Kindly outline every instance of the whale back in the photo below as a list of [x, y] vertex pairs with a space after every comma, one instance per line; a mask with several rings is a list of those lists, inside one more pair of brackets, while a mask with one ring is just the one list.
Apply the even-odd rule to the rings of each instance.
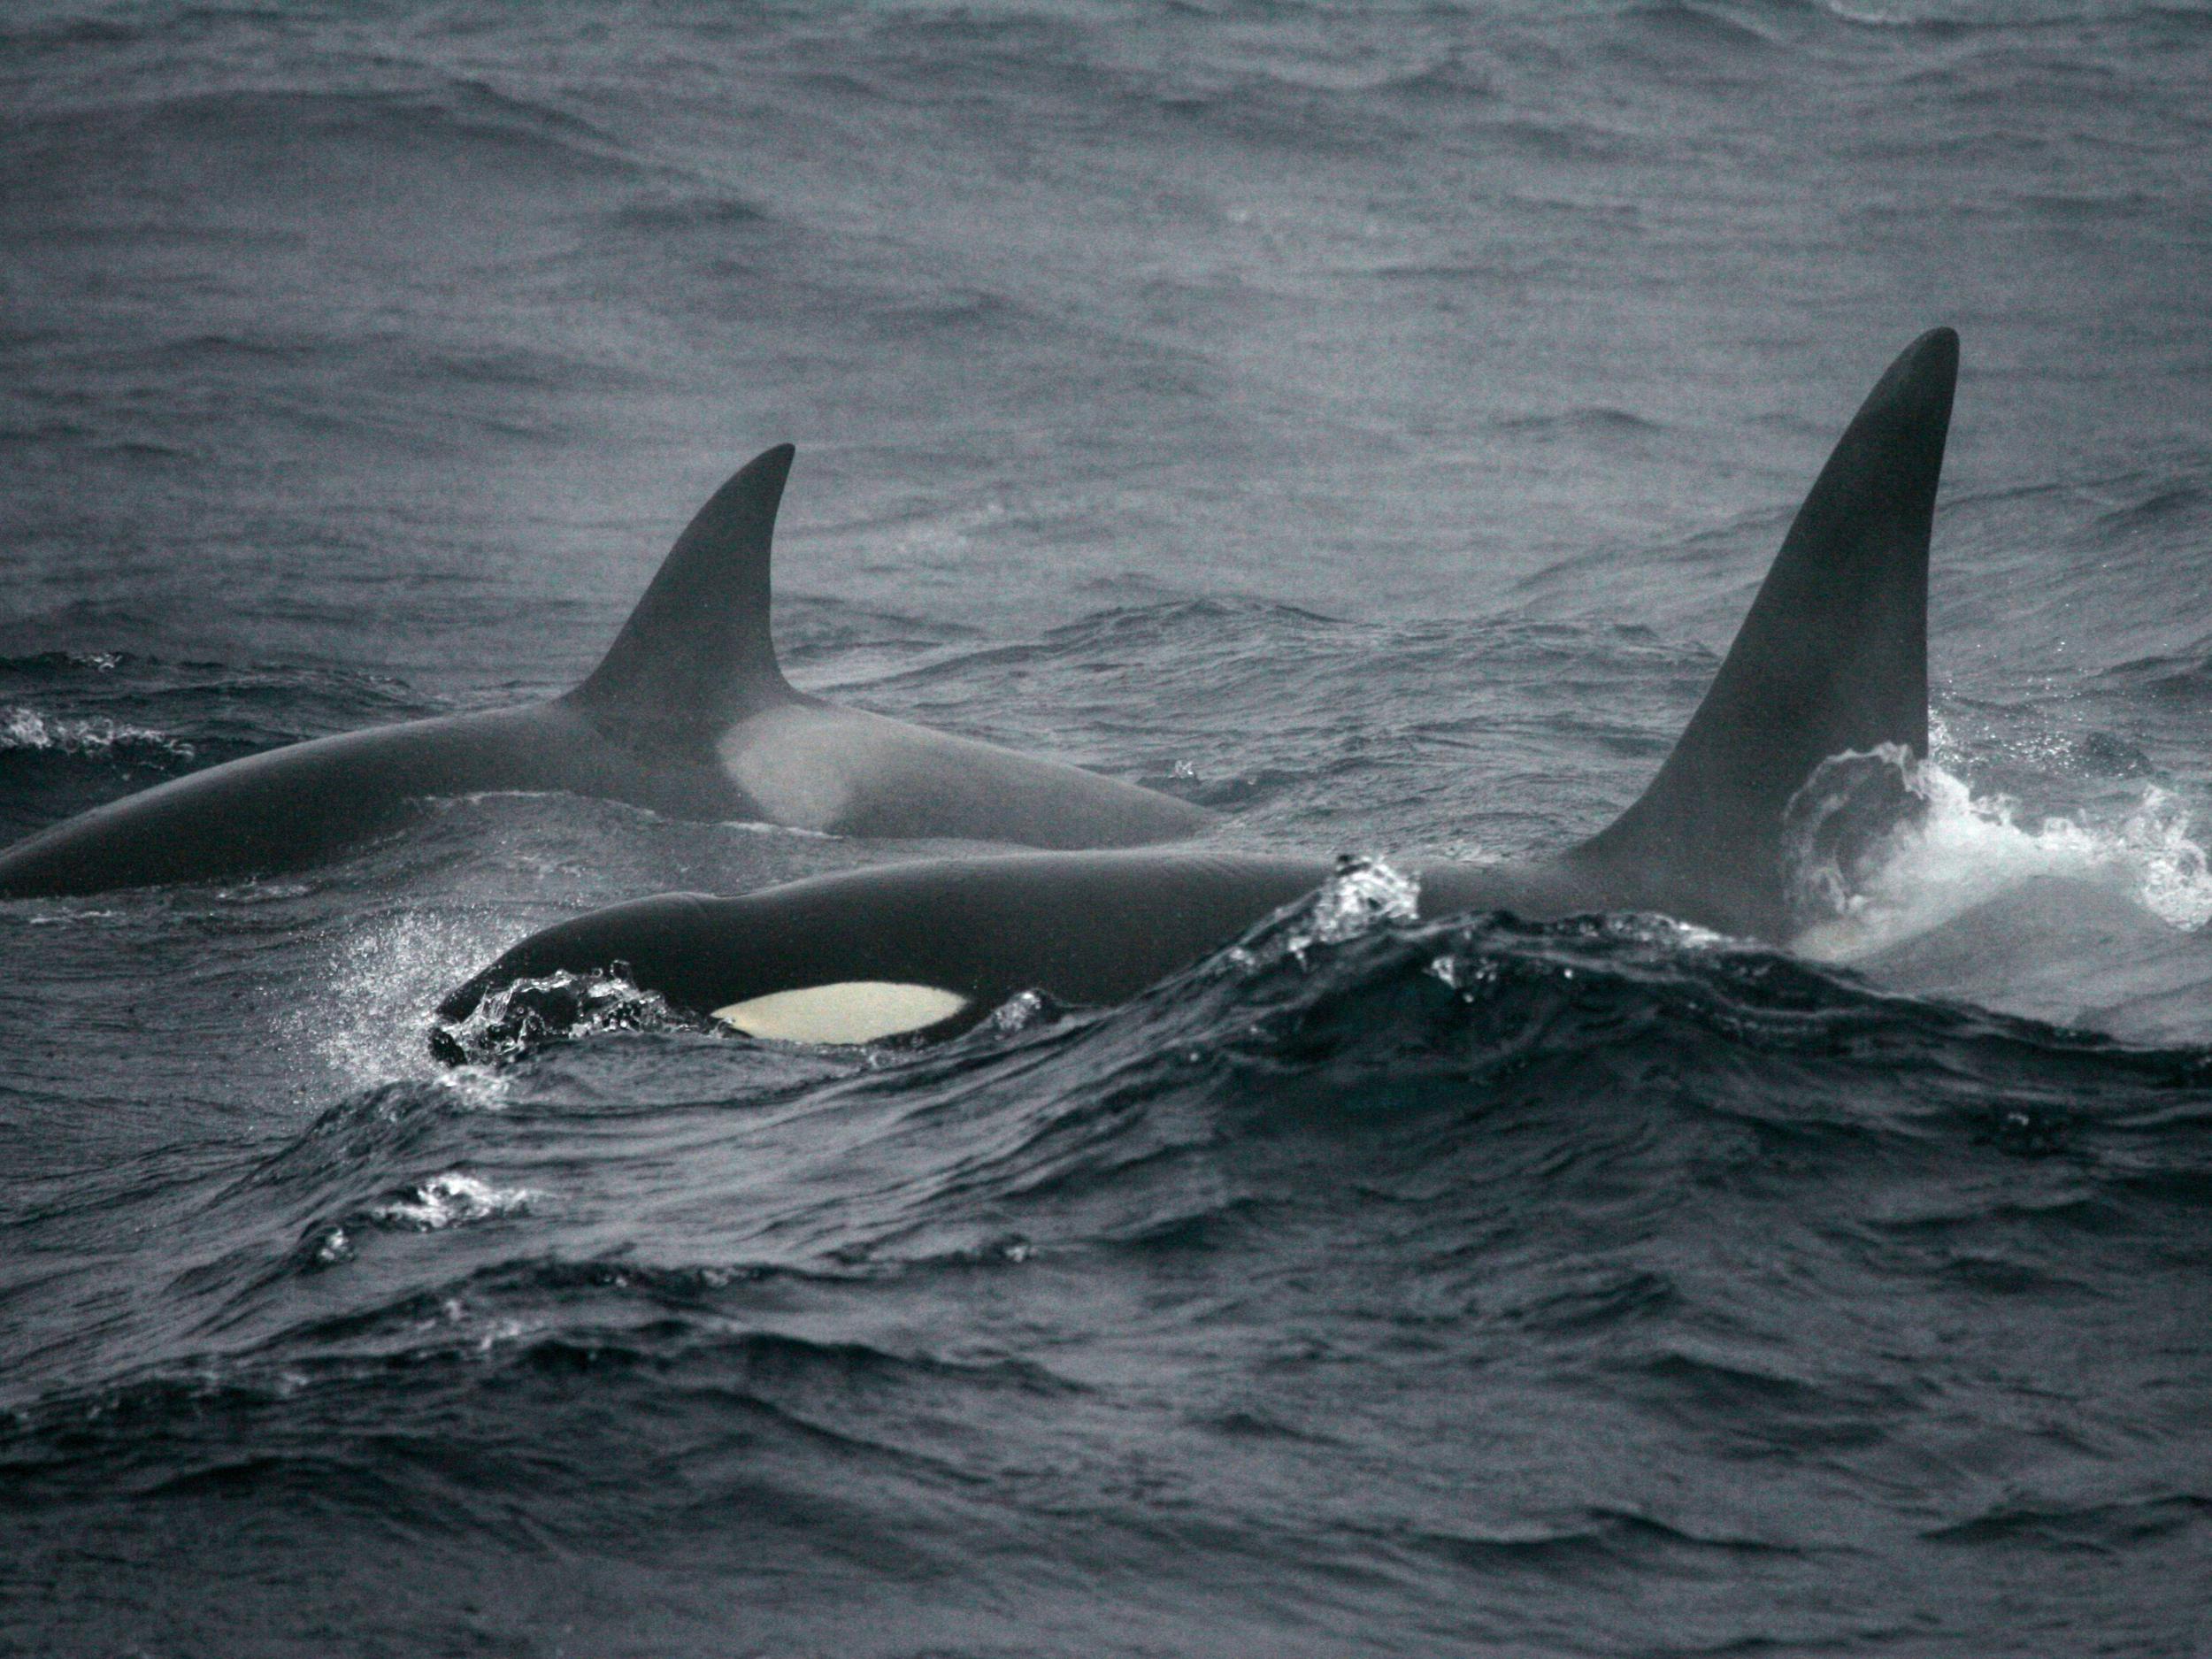
[[654, 733], [669, 741], [707, 741], [752, 712], [796, 697], [776, 661], [770, 625], [772, 542], [775, 521], [795, 450], [782, 443], [757, 457], [720, 488], [687, 525], [598, 666], [566, 696], [568, 702], [634, 734]]
[[1782, 821], [1788, 802], [1825, 757], [1895, 743], [1924, 757], [1928, 745], [1926, 634], [1928, 558], [1935, 501], [1959, 362], [1956, 334], [1939, 327], [1908, 347], [1869, 395], [1813, 484], [1709, 692], [1650, 787], [1617, 821], [1561, 861], [1575, 875], [1624, 903], [1663, 911], [1730, 931], [1780, 940], [1790, 929], [1782, 865]]

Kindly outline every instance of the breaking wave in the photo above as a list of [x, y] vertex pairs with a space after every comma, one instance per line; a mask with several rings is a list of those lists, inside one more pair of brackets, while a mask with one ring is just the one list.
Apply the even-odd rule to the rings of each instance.
[[151, 757], [165, 762], [190, 761], [197, 752], [193, 744], [165, 732], [102, 718], [73, 718], [43, 716], [30, 708], [13, 706], [0, 709], [0, 750], [21, 750], [136, 760]]
[[2212, 920], [2212, 871], [2187, 808], [2162, 787], [2146, 786], [2132, 807], [2103, 824], [2055, 813], [2025, 823], [2018, 801], [2002, 794], [1977, 795], [1966, 782], [1935, 762], [1918, 762], [1892, 746], [1874, 755], [1845, 757], [1825, 763], [1791, 805], [1795, 899], [1806, 924], [1793, 948], [1824, 960], [1851, 962], [1927, 932], [2012, 889], [2039, 881], [2072, 881], [2125, 894], [2147, 916], [2178, 931], [2201, 930]]

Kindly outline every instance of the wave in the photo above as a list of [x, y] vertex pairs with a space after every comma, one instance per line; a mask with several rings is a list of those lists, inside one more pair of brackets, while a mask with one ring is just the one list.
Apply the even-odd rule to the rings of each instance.
[[41, 164], [30, 175], [51, 182], [60, 172], [123, 145], [171, 147], [211, 158], [218, 150], [252, 152], [280, 169], [320, 161], [357, 170], [371, 156], [432, 157], [451, 164], [497, 165], [520, 183], [531, 175], [637, 178], [649, 174], [609, 131], [545, 101], [528, 98], [466, 76], [406, 87], [273, 87], [163, 92], [132, 97], [60, 102], [19, 111], [10, 124]]
[[451, 1065], [496, 1064], [519, 1058], [554, 1040], [569, 1041], [617, 1033], [712, 1028], [673, 1011], [661, 996], [631, 984], [619, 974], [578, 974], [564, 971], [544, 978], [517, 979], [486, 995], [463, 1020], [433, 1025], [427, 1040], [433, 1057]]
[[1666, 424], [1613, 406], [1591, 405], [1553, 413], [1504, 418], [1495, 424], [1501, 431], [1545, 437], [1590, 438], [1606, 441], [1646, 437], [1668, 431]]
[[172, 764], [192, 761], [197, 751], [189, 741], [157, 729], [120, 723], [107, 718], [50, 718], [22, 706], [0, 706], [0, 751], [15, 750], [114, 758], [126, 764], [155, 764], [171, 770]]
[[1798, 879], [1821, 890], [1809, 908], [1823, 916], [1795, 947], [1829, 960], [1852, 960], [1928, 931], [2010, 889], [2054, 879], [2112, 887], [2132, 898], [2147, 916], [2185, 933], [2212, 925], [2212, 872], [2185, 804], [2154, 784], [2117, 822], [2099, 825], [2051, 814], [2032, 828], [2019, 821], [2019, 803], [2004, 795], [1977, 795], [1966, 781], [1936, 764], [1919, 764], [1894, 752], [1824, 764], [1792, 809], [1826, 822], [1863, 810], [1868, 785], [1893, 810], [1870, 833], [1871, 844], [1846, 856], [1826, 851]]
[[2212, 641], [2208, 641], [2184, 653], [2154, 656], [2120, 664], [2101, 672], [2100, 680], [2127, 690], [2140, 691], [2156, 698], [2192, 703], [2212, 702]]
[[1761, 55], [1773, 44], [1766, 34], [1751, 23], [1728, 15], [1719, 8], [1692, 4], [1692, 0], [1640, 0], [1620, 13], [1631, 38], [1640, 35], [1668, 46], [1700, 54]]
[[[2039, 1294], [2032, 1248], [1988, 1240], [1992, 1226], [2100, 1241], [2201, 1207], [2212, 1049], [2154, 1049], [1882, 992], [1853, 976], [1646, 918], [1409, 922], [1403, 879], [1368, 865], [1150, 996], [1104, 1014], [1041, 1010], [926, 1054], [788, 1058], [755, 1044], [648, 1033], [535, 1051], [501, 1071], [373, 1090], [340, 1103], [285, 1148], [188, 1207], [199, 1241], [172, 1283], [158, 1332], [104, 1331], [106, 1374], [37, 1391], [0, 1419], [0, 1462], [19, 1502], [58, 1504], [124, 1489], [164, 1501], [216, 1488], [434, 1527], [442, 1465], [488, 1506], [532, 1478], [487, 1425], [526, 1414], [538, 1437], [569, 1421], [600, 1454], [584, 1506], [650, 1503], [647, 1467], [707, 1434], [749, 1434], [755, 1463], [789, 1435], [793, 1493], [858, 1478], [875, 1517], [912, 1456], [958, 1483], [992, 1461], [959, 1425], [1014, 1419], [1033, 1438], [1089, 1409], [1084, 1378], [962, 1338], [932, 1340], [941, 1310], [1050, 1307], [1069, 1273], [1094, 1287], [1171, 1284], [1225, 1256], [1265, 1276], [1391, 1271], [1445, 1297], [1426, 1331], [1509, 1331], [1519, 1343], [1596, 1344], [1587, 1382], [1746, 1452], [1848, 1450], [1914, 1408], [1888, 1380], [1712, 1345], [1709, 1290], [1678, 1262], [1587, 1251], [1591, 1238], [1683, 1204], [1780, 1205], [1793, 1212], [1787, 1248], [1917, 1251], [1947, 1283], [1970, 1272], [1976, 1295]], [[1760, 1546], [1764, 1534], [1687, 1526], [1643, 1540], [1630, 1512], [1532, 1523], [1531, 1560], [1613, 1541], [1629, 1553]], [[1277, 1400], [1204, 1420], [1209, 1441], [1326, 1448]], [[631, 1415], [641, 1443], [605, 1462], [608, 1415]], [[415, 1458], [386, 1455], [395, 1419], [426, 1425]], [[1338, 1308], [1331, 1342], [1389, 1345]], [[607, 1217], [630, 1241], [607, 1255]]]
[[[0, 1425], [9, 1511], [63, 1529], [93, 1518], [110, 1559], [175, 1559], [124, 1527], [211, 1529], [233, 1565], [314, 1563], [334, 1529], [373, 1526], [387, 1554], [467, 1571], [529, 1555], [540, 1533], [672, 1559], [716, 1583], [757, 1586], [787, 1570], [818, 1635], [824, 1593], [863, 1551], [869, 1578], [936, 1573], [966, 1594], [984, 1557], [1033, 1590], [1045, 1559], [1078, 1559], [1118, 1597], [1192, 1553], [1209, 1575], [1229, 1555], [1291, 1587], [1418, 1570], [1555, 1608], [1563, 1581], [1740, 1583], [1745, 1571], [1825, 1571], [1826, 1546], [1793, 1487], [1765, 1507], [1741, 1501], [1740, 1462], [1839, 1483], [1857, 1525], [1963, 1528], [1944, 1548], [2001, 1550], [2127, 1533], [2107, 1494], [1897, 1490], [1887, 1471], [1960, 1422], [2039, 1399], [1987, 1380], [2009, 1363], [1975, 1343], [1931, 1353], [1925, 1331], [1962, 1304], [2004, 1310], [1997, 1340], [2071, 1330], [2109, 1296], [2170, 1294], [2141, 1265], [2190, 1248], [2211, 1184], [2212, 1048], [2140, 1046], [1886, 991], [1859, 976], [1644, 917], [1409, 922], [1410, 883], [1368, 864], [1155, 993], [1111, 1011], [1027, 1009], [936, 1049], [827, 1053], [650, 1029], [535, 1043], [502, 1064], [352, 1094], [244, 1170], [236, 1153], [188, 1172], [118, 1170], [96, 1215], [159, 1218], [171, 1235], [98, 1285], [17, 1290], [35, 1321], [114, 1288], [118, 1311], [17, 1371]], [[1588, 1463], [1592, 1422], [1619, 1424], [1663, 1483]], [[2132, 1496], [2152, 1528], [2192, 1524], [2183, 1488], [2146, 1480]]]
[[24, 830], [80, 811], [119, 792], [326, 733], [420, 716], [432, 710], [391, 681], [361, 672], [173, 661], [131, 651], [37, 652], [0, 658], [0, 821]]
[[[726, 1331], [697, 1306], [641, 1304], [618, 1325], [578, 1320], [554, 1333], [476, 1311], [474, 1303], [499, 1297], [495, 1274], [383, 1310], [384, 1323], [414, 1335], [406, 1346], [380, 1352], [359, 1329], [357, 1352], [289, 1357], [278, 1363], [220, 1363], [47, 1399], [0, 1417], [0, 1459], [15, 1504], [55, 1504], [127, 1493], [142, 1502], [170, 1502], [207, 1491], [235, 1500], [296, 1494], [311, 1513], [373, 1515], [404, 1532], [445, 1535], [459, 1511], [500, 1509], [533, 1487], [535, 1455], [481, 1428], [504, 1413], [520, 1412], [549, 1442], [588, 1443], [609, 1410], [654, 1424], [607, 1466], [570, 1465], [568, 1496], [587, 1509], [654, 1507], [641, 1466], [701, 1442], [748, 1445], [757, 1459], [780, 1440], [800, 1457], [786, 1477], [797, 1494], [819, 1479], [825, 1451], [879, 1472], [904, 1460], [902, 1440], [932, 1412], [987, 1417], [1015, 1399], [1076, 1393], [1040, 1366], [1018, 1361], [960, 1362], [891, 1346], [764, 1331]], [[400, 1402], [426, 1425], [411, 1451], [396, 1454], [385, 1425]], [[608, 1272], [587, 1290], [603, 1299], [620, 1276]]]

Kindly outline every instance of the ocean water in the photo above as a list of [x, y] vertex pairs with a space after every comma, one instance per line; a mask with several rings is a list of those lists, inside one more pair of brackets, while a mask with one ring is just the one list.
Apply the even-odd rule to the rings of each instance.
[[26, 4], [0, 23], [0, 838], [195, 767], [312, 734], [554, 693], [586, 672], [692, 508], [757, 449], [799, 444], [779, 547], [778, 636], [794, 680], [854, 703], [1146, 781], [1221, 810], [1220, 841], [1414, 859], [1541, 852], [1596, 829], [1637, 794], [1686, 718], [1825, 449], [1894, 350], [1947, 322], [1966, 350], [1935, 547], [1930, 809], [1789, 955], [1635, 918], [1280, 920], [1123, 1010], [1032, 1006], [927, 1052], [787, 1049], [632, 1022], [448, 1070], [426, 1046], [435, 997], [528, 930], [590, 905], [679, 886], [731, 891], [917, 850], [544, 795], [445, 801], [339, 862], [274, 879], [0, 904], [0, 1651], [142, 1655], [2200, 1654], [2212, 1635], [2212, 8], [2136, 0], [1193, 0], [1187, 4]]

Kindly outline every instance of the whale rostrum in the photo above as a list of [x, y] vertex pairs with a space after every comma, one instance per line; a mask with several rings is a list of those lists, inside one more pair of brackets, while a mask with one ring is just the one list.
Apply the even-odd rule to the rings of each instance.
[[780, 670], [770, 632], [772, 530], [795, 451], [787, 443], [768, 449], [729, 479], [689, 523], [599, 665], [573, 690], [541, 703], [391, 725], [292, 744], [188, 774], [58, 823], [0, 852], [0, 898], [70, 895], [164, 882], [216, 879], [311, 864], [392, 825], [415, 799], [493, 791], [560, 791], [622, 801], [680, 818], [764, 822], [854, 836], [957, 838], [1058, 849], [1145, 844], [1191, 833], [1211, 818], [1197, 805], [1093, 772], [830, 703], [791, 687]]
[[[1809, 490], [1707, 695], [1648, 788], [1611, 826], [1553, 857], [1519, 865], [1433, 864], [1417, 872], [1423, 915], [1497, 908], [1535, 920], [1601, 910], [1656, 912], [1733, 934], [1785, 942], [1791, 930], [1782, 829], [1790, 800], [1825, 758], [1891, 745], [1924, 757], [1927, 745], [1926, 600], [1930, 538], [1957, 372], [1957, 336], [1939, 327], [1908, 347], [1866, 398]], [[895, 864], [788, 883], [733, 898], [672, 894], [598, 910], [528, 937], [443, 1001], [442, 1016], [465, 1018], [495, 987], [558, 972], [613, 972], [686, 1010], [761, 1034], [844, 1033], [854, 1041], [890, 1035], [903, 1008], [919, 1032], [949, 1028], [1026, 990], [1079, 1005], [1123, 1000], [1232, 941], [1273, 910], [1316, 889], [1335, 869], [1327, 857], [1245, 855], [1196, 848], [1020, 854]]]

